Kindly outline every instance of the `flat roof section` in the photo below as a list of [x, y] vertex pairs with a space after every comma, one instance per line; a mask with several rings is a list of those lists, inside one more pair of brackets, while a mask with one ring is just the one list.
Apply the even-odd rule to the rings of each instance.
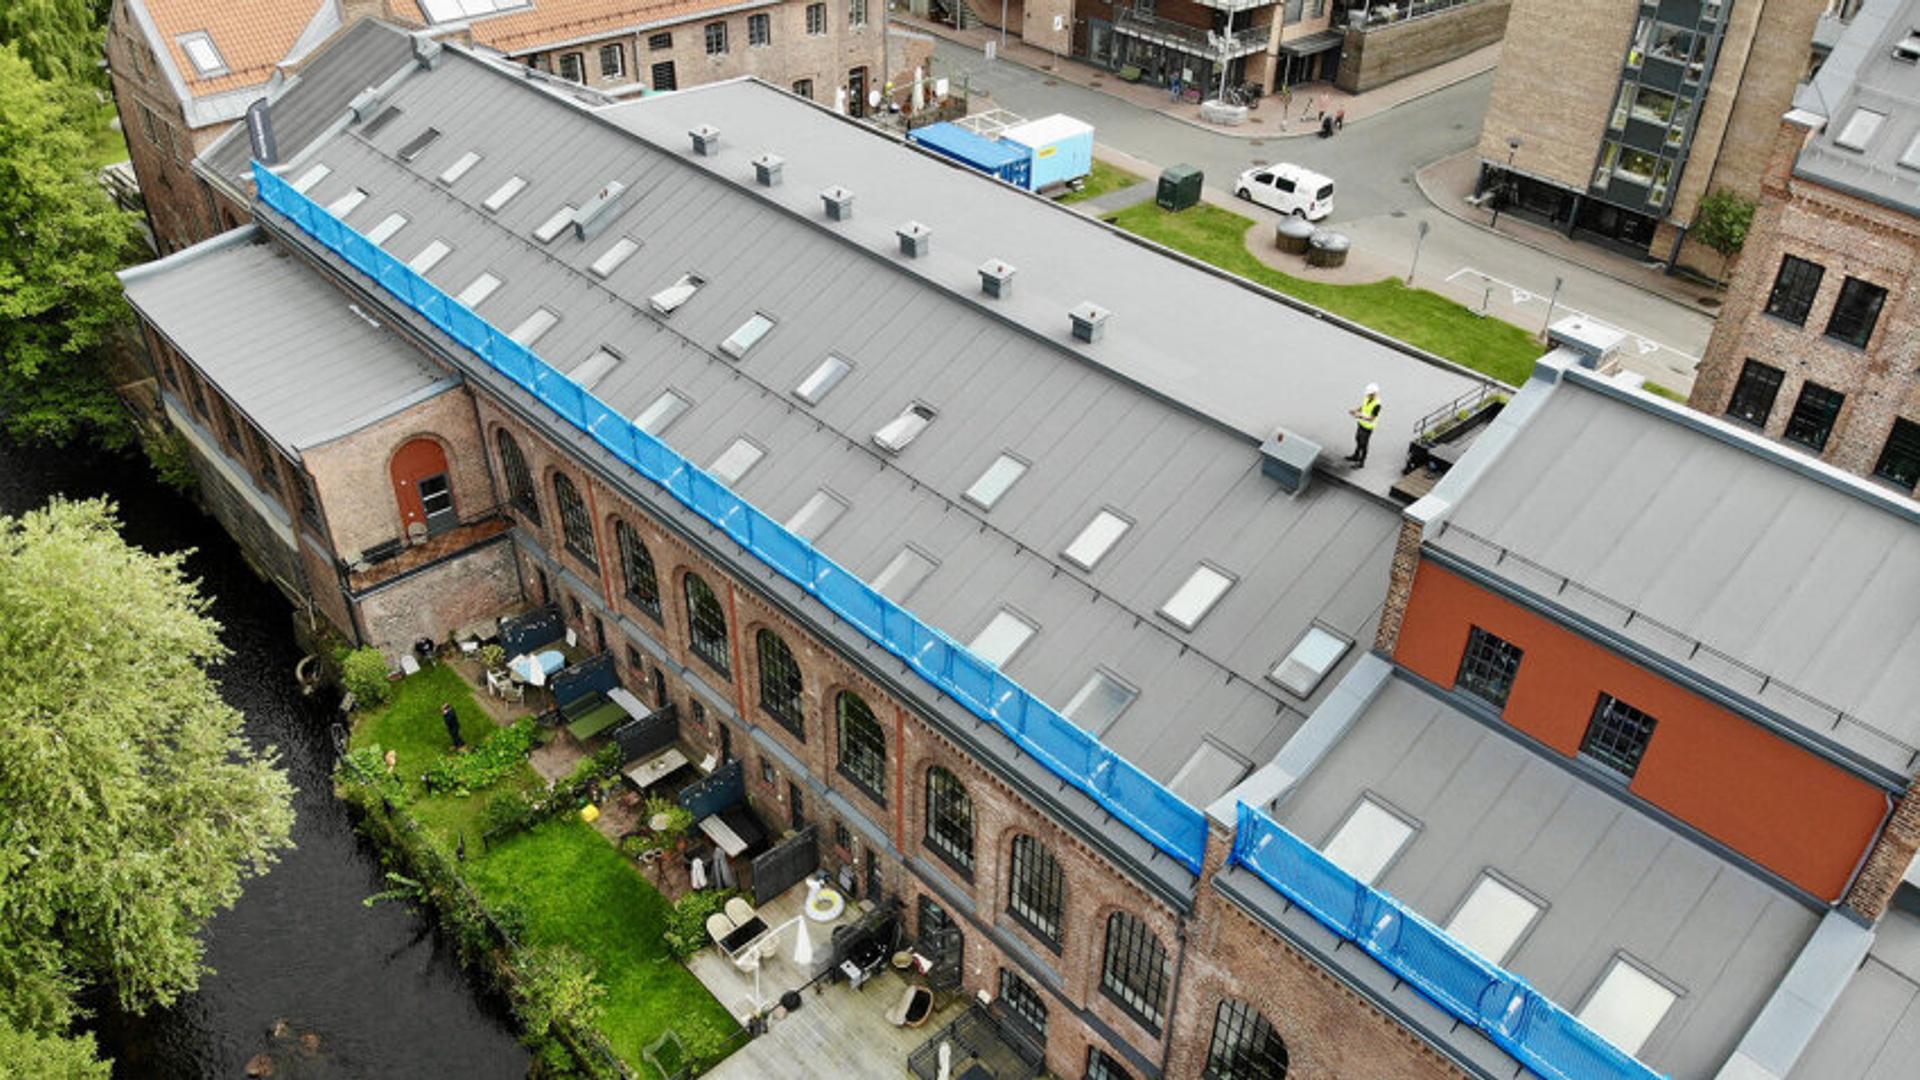
[[1790, 1080], [1828, 1080], [1839, 1076], [1857, 1080], [1908, 1080], [1920, 1058], [1920, 892], [1907, 885], [1875, 928], [1875, 939], [1864, 962], [1860, 965], [1791, 1072]]
[[1793, 174], [1911, 215], [1920, 215], [1920, 108], [1920, 0], [1869, 0], [1854, 14], [1816, 78], [1796, 93], [1795, 109], [1825, 121], [1809, 138], [1796, 159]]

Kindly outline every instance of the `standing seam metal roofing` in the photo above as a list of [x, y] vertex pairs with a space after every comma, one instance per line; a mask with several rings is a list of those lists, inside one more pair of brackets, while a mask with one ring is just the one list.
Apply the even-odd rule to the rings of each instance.
[[[1796, 94], [1795, 107], [1822, 119], [1825, 125], [1807, 139], [1795, 162], [1793, 174], [1850, 193], [1910, 215], [1920, 215], [1920, 170], [1911, 165], [1913, 149], [1920, 144], [1920, 63], [1894, 58], [1895, 45], [1920, 34], [1920, 0], [1871, 0], [1858, 11], [1814, 80]], [[1837, 140], [1858, 108], [1868, 108], [1885, 116], [1875, 133], [1859, 149], [1839, 145]]]
[[[631, 416], [669, 385], [695, 404], [667, 435], [691, 459], [708, 463], [742, 433], [771, 450], [741, 484], [742, 493], [781, 518], [824, 484], [853, 505], [853, 515], [822, 537], [827, 554], [870, 578], [911, 541], [942, 564], [907, 603], [964, 642], [1003, 602], [1019, 607], [1042, 627], [1007, 670], [1050, 701], [1065, 703], [1098, 666], [1112, 670], [1144, 692], [1101, 739], [1162, 781], [1210, 742], [1253, 764], [1275, 753], [1308, 709], [1260, 680], [1315, 620], [1364, 643], [1383, 599], [1397, 518], [1376, 500], [1331, 485], [1292, 499], [1261, 475], [1252, 443], [1176, 409], [891, 268], [565, 104], [518, 89], [518, 81], [451, 49], [446, 63], [406, 78], [390, 97], [404, 117], [365, 142], [356, 131], [330, 138], [291, 170], [322, 160], [335, 171], [308, 193], [319, 203], [354, 185], [374, 194], [347, 219], [361, 230], [398, 208], [412, 221], [389, 245], [403, 260], [437, 237], [454, 248], [427, 276], [452, 291], [486, 268], [506, 281], [479, 312], [504, 327], [541, 304], [562, 314], [538, 350], [565, 369], [609, 343], [630, 358], [595, 387], [596, 396]], [[1239, 582], [1194, 634], [1181, 634], [1151, 614], [1203, 556], [1241, 575]], [[588, 244], [567, 235], [543, 247], [524, 236], [563, 202], [577, 203], [613, 178], [629, 185], [610, 225]], [[1141, 522], [1091, 576], [1056, 557], [1097, 509], [1111, 503]], [[957, 497], [1005, 445], [1035, 464], [987, 516]], [[897, 458], [871, 449], [869, 435], [916, 397], [941, 409], [929, 430]], [[817, 407], [805, 408], [790, 392], [829, 351], [850, 357], [855, 372]], [[775, 317], [776, 327], [739, 363], [718, 358], [714, 347], [757, 309]], [[692, 301], [665, 320], [647, 312], [644, 297], [691, 269], [708, 281]], [[529, 190], [496, 215], [472, 206], [510, 172], [529, 176]], [[584, 268], [623, 234], [645, 245], [603, 282]], [[444, 133], [409, 169], [389, 157], [427, 122]], [[450, 192], [432, 178], [468, 148], [486, 155]], [[1195, 789], [1185, 796], [1203, 802], [1219, 792]]]

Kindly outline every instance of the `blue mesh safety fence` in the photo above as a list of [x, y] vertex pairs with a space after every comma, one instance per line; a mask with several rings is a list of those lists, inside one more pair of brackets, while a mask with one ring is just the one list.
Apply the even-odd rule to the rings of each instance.
[[1191, 872], [1199, 873], [1207, 835], [1205, 816], [990, 665], [882, 595], [617, 412], [267, 169], [256, 161], [253, 172], [260, 200], [505, 377], [524, 389], [609, 452], [721, 530], [761, 561], [814, 597], [977, 716], [997, 726], [1023, 750]]

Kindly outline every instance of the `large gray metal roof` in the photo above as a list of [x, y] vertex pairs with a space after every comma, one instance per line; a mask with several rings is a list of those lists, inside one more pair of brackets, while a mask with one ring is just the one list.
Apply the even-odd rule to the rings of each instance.
[[354, 309], [346, 295], [249, 227], [121, 274], [128, 300], [214, 381], [249, 418], [282, 447], [295, 452], [346, 434], [453, 384], [452, 380], [430, 366], [414, 347], [369, 314]]
[[[395, 212], [409, 220], [384, 246], [406, 259], [438, 239], [453, 249], [427, 275], [455, 294], [484, 271], [504, 281], [476, 310], [506, 331], [543, 305], [560, 316], [535, 349], [564, 371], [608, 345], [625, 358], [592, 389], [622, 414], [637, 415], [669, 388], [693, 406], [660, 435], [696, 462], [709, 463], [742, 436], [768, 452], [734, 487], [782, 520], [824, 487], [850, 507], [816, 542], [830, 556], [870, 581], [909, 544], [939, 563], [904, 604], [965, 643], [1005, 605], [1040, 628], [1005, 665], [1010, 675], [1056, 706], [1064, 706], [1099, 668], [1139, 690], [1138, 700], [1098, 732], [1106, 743], [1198, 805], [1206, 803], [1279, 748], [1319, 698], [1296, 699], [1264, 678], [1313, 623], [1367, 646], [1384, 598], [1398, 515], [1380, 499], [1331, 483], [1292, 498], [1263, 476], [1252, 439], [1137, 388], [1057, 342], [1043, 339], [764, 198], [452, 48], [439, 66], [406, 77], [387, 99], [402, 112], [368, 140], [356, 124], [285, 169], [296, 176], [317, 161], [332, 171], [307, 193], [325, 206], [355, 186], [370, 193], [344, 220], [364, 233]], [[1235, 584], [1191, 633], [1155, 613], [1204, 560], [1236, 578]], [[544, 245], [531, 235], [564, 204], [578, 206], [615, 179], [628, 187], [605, 230], [584, 244], [568, 230]], [[1104, 506], [1136, 522], [1091, 573], [1059, 554]], [[989, 512], [961, 497], [1003, 450], [1031, 466]], [[871, 435], [916, 400], [938, 410], [926, 432], [896, 456], [875, 448]], [[831, 352], [852, 361], [852, 374], [812, 408], [791, 392]], [[653, 313], [646, 299], [692, 270], [707, 284], [668, 318]], [[775, 328], [737, 362], [717, 347], [757, 311], [773, 317]], [[1230, 313], [1251, 293], [1201, 274], [1185, 304], [1202, 310], [1218, 296]], [[622, 236], [643, 245], [604, 279], [587, 268]], [[430, 124], [443, 134], [409, 165], [394, 154]], [[737, 99], [740, 110], [812, 108], [778, 94]], [[511, 175], [529, 183], [497, 213], [480, 206]], [[1110, 242], [1098, 225], [1043, 207], [1078, 225], [1065, 239]], [[481, 159], [451, 186], [437, 177], [469, 151]], [[891, 156], [913, 153], [876, 136], [865, 136]], [[1025, 195], [981, 184], [1025, 204]]]
[[1782, 891], [1518, 741], [1400, 678], [1393, 678], [1341, 740], [1280, 804], [1275, 819], [1305, 840], [1322, 848], [1365, 794], [1414, 820], [1418, 829], [1374, 884], [1442, 927], [1489, 869], [1546, 904], [1504, 964], [1568, 1011], [1576, 1011], [1619, 953], [1625, 953], [1682, 991], [1637, 1056], [1646, 1064], [1677, 1076], [1711, 1076], [1725, 1061], [1814, 930], [1819, 916]]
[[[1499, 454], [1478, 473], [1432, 544], [1782, 716], [1897, 775], [1910, 775], [1920, 736], [1920, 597], [1920, 507], [1736, 428], [1569, 371]], [[1514, 403], [1525, 408], [1538, 389], [1530, 385]]]
[[[1920, 50], [1920, 0], [1868, 0], [1853, 18], [1814, 80], [1795, 95], [1795, 110], [1822, 124], [1801, 149], [1793, 173], [1909, 214], [1920, 214], [1920, 63], [1896, 56], [1896, 46], [1911, 40]], [[1871, 113], [1883, 118], [1864, 140], [1848, 139], [1849, 127], [1858, 117], [1863, 125], [1869, 122]]]
[[[1859, 966], [1789, 1075], [1796, 1080], [1825, 1080], [1842, 1077], [1852, 1080], [1906, 1080], [1914, 1075], [1920, 1061], [1920, 916], [1910, 907], [1896, 907], [1885, 915], [1875, 927], [1875, 939], [1864, 962]], [[1908, 886], [1900, 900], [1909, 906], [1920, 901]]]

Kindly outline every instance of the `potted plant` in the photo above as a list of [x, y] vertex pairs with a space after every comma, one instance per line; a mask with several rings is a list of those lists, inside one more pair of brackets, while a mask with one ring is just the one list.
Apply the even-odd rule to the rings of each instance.
[[478, 657], [488, 673], [498, 675], [504, 674], [506, 670], [506, 656], [504, 648], [495, 642], [481, 646], [478, 650]]

